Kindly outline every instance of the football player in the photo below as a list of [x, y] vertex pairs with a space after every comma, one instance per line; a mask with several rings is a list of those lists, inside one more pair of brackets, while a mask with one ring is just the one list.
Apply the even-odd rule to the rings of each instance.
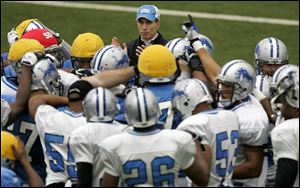
[[83, 126], [78, 128], [72, 132], [69, 143], [72, 153], [73, 153], [77, 168], [78, 183], [77, 186], [82, 187], [97, 187], [101, 186], [102, 182], [102, 177], [104, 173], [104, 165], [99, 153], [97, 149], [101, 141], [110, 136], [120, 133], [125, 130], [126, 130], [127, 126], [117, 125], [113, 123], [114, 117], [118, 112], [116, 98], [113, 93], [109, 90], [104, 88], [99, 87], [92, 90], [86, 96], [83, 101], [83, 113], [86, 119], [87, 124]]
[[158, 123], [159, 111], [158, 103], [155, 96], [149, 89], [138, 88], [133, 90], [126, 96], [125, 103], [125, 114], [128, 122], [134, 129], [123, 133], [109, 137], [101, 143], [99, 152], [104, 161], [105, 167], [105, 173], [103, 179], [103, 186], [117, 186], [120, 179], [127, 187], [138, 186], [178, 186], [178, 180], [179, 170], [183, 169], [186, 174], [195, 182], [201, 186], [206, 186], [209, 175], [208, 166], [205, 162], [198, 140], [194, 141], [192, 136], [184, 131], [174, 130], [161, 130], [154, 126]]
[[[274, 128], [271, 133], [271, 137], [273, 145], [274, 157], [275, 163], [277, 164], [277, 168], [275, 182], [275, 186], [280, 187], [280, 186], [299, 187], [299, 67], [295, 65], [284, 65], [275, 72], [271, 84], [274, 89], [274, 97], [271, 102], [275, 108], [277, 103], [281, 103], [280, 111], [285, 120]], [[279, 109], [274, 108], [275, 111]]]
[[235, 165], [235, 161], [237, 153], [239, 130], [239, 124], [238, 119], [234, 112], [227, 110], [223, 110], [213, 109], [211, 105], [213, 100], [206, 85], [202, 81], [195, 79], [186, 79], [176, 83], [173, 95], [172, 103], [174, 108], [179, 112], [184, 120], [178, 125], [177, 130], [184, 130], [190, 132], [196, 136], [202, 138], [201, 142], [205, 149], [204, 155], [210, 167], [210, 175], [208, 187], [233, 186], [231, 179], [233, 174], [233, 168]]
[[[64, 186], [69, 179], [72, 184], [76, 184], [77, 177], [76, 166], [72, 152], [70, 150], [68, 142], [72, 131], [77, 128], [85, 124], [86, 120], [82, 114], [83, 107], [82, 106], [82, 102], [85, 96], [93, 88], [87, 81], [80, 80], [73, 83], [68, 90], [68, 98], [54, 95], [37, 95], [31, 98], [28, 104], [28, 108], [30, 113], [35, 120], [37, 129], [38, 130], [44, 153], [45, 161], [47, 168], [46, 186]], [[61, 105], [66, 105], [58, 109], [52, 106], [59, 106]]]

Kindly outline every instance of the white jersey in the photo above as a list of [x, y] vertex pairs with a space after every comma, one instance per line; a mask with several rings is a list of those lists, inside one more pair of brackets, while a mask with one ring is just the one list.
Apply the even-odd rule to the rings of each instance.
[[257, 75], [256, 78], [256, 83], [255, 87], [259, 90], [268, 98], [269, 98], [271, 93], [270, 92], [270, 87], [272, 79], [272, 77], [267, 75]]
[[64, 86], [64, 92], [63, 96], [67, 97], [67, 93], [68, 89], [70, 86], [71, 85], [78, 80], [80, 79], [75, 75], [71, 73], [69, 73], [65, 71], [58, 69], [58, 72], [60, 76], [61, 82]]
[[239, 126], [237, 117], [234, 112], [225, 110], [212, 110], [210, 111], [204, 112], [191, 116], [183, 121], [176, 129], [183, 130], [187, 130], [194, 133], [202, 138], [201, 143], [209, 146], [212, 152], [211, 159], [210, 172], [210, 176], [209, 180], [208, 187], [219, 187], [223, 180], [223, 185], [229, 186], [233, 186], [231, 179], [233, 172], [233, 166], [235, 165], [236, 153], [235, 153], [238, 146]]
[[2, 76], [1, 79], [1, 95], [7, 95], [16, 96], [17, 90], [18, 90], [18, 86], [12, 81], [4, 76]]
[[123, 131], [127, 130], [128, 126], [104, 123], [87, 123], [86, 125], [78, 128], [72, 132], [69, 143], [72, 152], [76, 163], [81, 162], [89, 163], [93, 165], [92, 180], [92, 187], [99, 187], [101, 182], [100, 178], [104, 175], [104, 164], [100, 157], [101, 153], [98, 153], [98, 144], [103, 140], [108, 137], [122, 132]]
[[[291, 119], [287, 120], [280, 124], [275, 127], [271, 133], [271, 137], [273, 145], [274, 157], [275, 163], [277, 163], [280, 158], [286, 158], [294, 160], [298, 162], [299, 165], [299, 119], [300, 118], [293, 118], [295, 119]], [[298, 167], [298, 172], [293, 186], [295, 187], [299, 187], [299, 166]]]
[[76, 179], [77, 176], [76, 171], [76, 165], [72, 154], [69, 148], [68, 142], [72, 131], [81, 126], [86, 125], [86, 119], [82, 115], [82, 113], [76, 113], [71, 111], [66, 107], [60, 111], [49, 105], [42, 105], [38, 107], [35, 117], [37, 128], [40, 138], [44, 153], [46, 168], [47, 175], [46, 180], [46, 186], [53, 183], [63, 182], [67, 182], [68, 179]]
[[[269, 122], [267, 115], [259, 101], [251, 95], [249, 95], [249, 100], [238, 105], [232, 109], [238, 117], [240, 126], [239, 147], [240, 152], [238, 153], [236, 161], [236, 166], [244, 162], [245, 158], [242, 151], [242, 145], [244, 144], [252, 146], [261, 146], [267, 143], [268, 129]], [[243, 184], [243, 186], [250, 187], [257, 187], [259, 182], [266, 182], [263, 180], [259, 181], [260, 177], [255, 178], [240, 180], [235, 180], [235, 182], [239, 182]], [[267, 167], [266, 161], [264, 159], [262, 172], [260, 176], [262, 177], [266, 177]]]
[[157, 129], [153, 131], [141, 133], [131, 130], [105, 139], [100, 145], [100, 152], [105, 164], [105, 172], [116, 177], [120, 177], [120, 180], [125, 184], [123, 185], [129, 187], [136, 186], [178, 186], [178, 177], [180, 168], [184, 170], [190, 167], [194, 161], [194, 157], [196, 150], [195, 143], [190, 134], [185, 132], [176, 130]]

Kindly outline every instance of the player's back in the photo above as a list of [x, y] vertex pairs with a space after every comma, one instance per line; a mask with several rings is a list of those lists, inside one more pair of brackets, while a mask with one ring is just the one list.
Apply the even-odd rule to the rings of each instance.
[[101, 153], [106, 167], [106, 171], [112, 175], [116, 176], [120, 176], [121, 181], [127, 186], [178, 186], [178, 175], [180, 169], [187, 169], [194, 162], [195, 144], [190, 134], [182, 131], [174, 130], [159, 130], [157, 129], [150, 132], [143, 132], [143, 133], [132, 130], [105, 139], [101, 144]]
[[104, 166], [103, 162], [100, 157], [101, 153], [98, 152], [98, 145], [106, 138], [119, 133], [126, 130], [129, 126], [122, 125], [118, 125], [111, 123], [87, 123], [87, 124], [78, 128], [72, 132], [70, 139], [70, 146], [76, 163], [81, 162], [85, 162], [90, 163], [94, 166], [93, 170], [92, 185], [94, 187], [100, 187], [101, 178], [104, 172]]
[[77, 128], [84, 125], [86, 123], [86, 119], [82, 115], [82, 113], [76, 113], [72, 111], [67, 107], [61, 108], [58, 110], [51, 106], [47, 105], [41, 105], [37, 110], [35, 118], [38, 130], [42, 144], [44, 152], [46, 165], [47, 165], [47, 172], [46, 185], [54, 183], [62, 182], [66, 182], [68, 178], [72, 179], [76, 179], [77, 176], [75, 168], [75, 163], [74, 158], [71, 152], [68, 144], [69, 138], [72, 132]]
[[202, 138], [201, 143], [208, 145], [211, 149], [212, 154], [211, 159], [210, 179], [209, 180], [208, 186], [217, 187], [221, 185], [221, 181], [225, 185], [233, 185], [231, 180], [233, 172], [233, 167], [235, 164], [237, 145], [239, 133], [239, 128], [238, 119], [234, 112], [225, 110], [212, 110], [204, 112], [191, 116], [183, 121], [176, 129], [183, 130], [188, 130], [196, 134]]

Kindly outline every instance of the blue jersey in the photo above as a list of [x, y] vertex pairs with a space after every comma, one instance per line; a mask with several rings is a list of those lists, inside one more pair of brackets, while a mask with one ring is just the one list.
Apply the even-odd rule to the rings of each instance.
[[[4, 129], [14, 134], [15, 135], [20, 137], [20, 138], [23, 142], [25, 146], [25, 148], [28, 153], [28, 158], [31, 163], [32, 166], [42, 179], [45, 179], [46, 175], [46, 165], [44, 161], [44, 157], [42, 148], [34, 119], [31, 116], [28, 112], [24, 112], [26, 113], [21, 114], [12, 125], [5, 127]], [[15, 169], [14, 169], [20, 178], [26, 182], [27, 178], [25, 172], [23, 168], [20, 164], [16, 163], [17, 164]], [[0, 97], [6, 100], [10, 103], [16, 102], [15, 101], [15, 96], [3, 95]]]
[[66, 59], [68, 60], [64, 61], [62, 68], [74, 68], [72, 64], [71, 59]]
[[21, 181], [17, 175], [11, 170], [5, 167], [1, 166], [1, 187], [22, 187], [22, 185]]

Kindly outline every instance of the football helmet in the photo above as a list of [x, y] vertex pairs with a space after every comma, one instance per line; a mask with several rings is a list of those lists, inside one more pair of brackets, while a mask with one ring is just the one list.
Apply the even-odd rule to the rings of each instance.
[[274, 96], [271, 101], [271, 104], [274, 111], [277, 111], [278, 108], [277, 108], [275, 103], [281, 103], [284, 96], [286, 101], [290, 106], [291, 106], [295, 108], [299, 108], [299, 67], [295, 65], [285, 65], [281, 67], [274, 73], [274, 75], [272, 79], [271, 88], [273, 96]]
[[[239, 100], [245, 99], [252, 91], [255, 85], [256, 79], [256, 75], [254, 70], [250, 65], [250, 64], [243, 60], [234, 60], [230, 61], [223, 66], [219, 75], [218, 73], [217, 80], [217, 99], [219, 107], [227, 107]], [[232, 91], [232, 95], [231, 99], [224, 99], [221, 95], [228, 91], [222, 91], [222, 86], [223, 84], [227, 85], [231, 85], [233, 87]]]
[[17, 150], [20, 146], [19, 147], [19, 142], [15, 136], [11, 133], [6, 131], [1, 131], [1, 166], [2, 166], [13, 169], [12, 168], [14, 167], [16, 158], [15, 159], [15, 155], [13, 153], [12, 146], [16, 146], [15, 147]]
[[197, 79], [184, 79], [186, 80], [177, 81], [174, 88], [172, 96], [172, 105], [175, 110], [179, 111], [183, 119], [185, 119], [190, 116], [192, 115], [192, 113], [197, 105], [201, 103], [210, 103], [214, 102], [207, 87], [203, 82]]
[[47, 27], [41, 23], [38, 19], [27, 19], [22, 22], [17, 26], [16, 31], [18, 35], [18, 36], [20, 39], [22, 35], [27, 32], [35, 29], [47, 29]]
[[283, 65], [288, 64], [288, 51], [286, 45], [280, 40], [276, 38], [272, 37], [269, 37], [262, 40], [256, 45], [255, 50], [254, 56], [255, 58], [255, 63], [257, 74], [263, 74], [262, 69], [262, 65], [265, 64], [272, 64]]
[[187, 57], [187, 50], [192, 50], [192, 46], [191, 48], [190, 43], [188, 40], [180, 38], [176, 38], [170, 41], [165, 45], [172, 53], [175, 56], [176, 60], [180, 58], [186, 60], [184, 61], [188, 62]]
[[47, 55], [43, 58], [39, 59], [39, 60], [34, 66], [32, 69], [32, 80], [31, 89], [32, 91], [37, 90], [46, 90], [48, 94], [63, 96], [64, 91], [64, 87], [62, 83], [60, 81], [60, 77], [55, 64], [53, 60], [53, 55], [50, 59]]
[[108, 89], [100, 87], [92, 89], [88, 94], [87, 94], [82, 103], [83, 105], [84, 116], [85, 116], [88, 122], [108, 122], [113, 121], [114, 118], [118, 111], [117, 104], [117, 100], [113, 93]]
[[144, 49], [139, 57], [138, 61], [138, 65], [137, 65], [140, 72], [139, 79], [140, 84], [143, 85], [147, 82], [158, 83], [171, 82], [174, 78], [174, 73], [176, 72], [177, 68], [175, 57], [169, 50], [168, 48], [162, 45], [151, 45]]
[[125, 117], [129, 125], [131, 125], [136, 128], [143, 128], [150, 127], [156, 124], [160, 115], [160, 113], [158, 103], [155, 96], [150, 90], [143, 88], [133, 88], [128, 94], [125, 99]]
[[97, 51], [91, 62], [91, 69], [93, 69], [99, 71], [109, 70], [113, 69], [124, 68], [129, 66], [129, 59], [125, 51], [119, 46], [112, 45], [108, 45], [104, 47]]
[[17, 61], [21, 60], [22, 57], [28, 52], [35, 52], [44, 53], [44, 48], [37, 40], [31, 39], [20, 39], [11, 45], [8, 55], [8, 60], [16, 62]]
[[100, 49], [104, 47], [104, 44], [102, 39], [97, 35], [93, 33], [82, 33], [77, 36], [73, 42], [73, 43], [70, 50], [71, 54], [71, 60], [72, 64], [75, 69], [84, 68], [80, 66], [79, 66], [78, 62], [87, 63], [90, 65], [92, 59], [96, 52]]
[[25, 38], [34, 39], [38, 41], [43, 45], [45, 49], [45, 53], [54, 55], [58, 61], [56, 62], [58, 63], [57, 66], [58, 68], [62, 67], [63, 63], [66, 59], [66, 57], [64, 53], [62, 52], [61, 47], [57, 38], [47, 29], [36, 29], [29, 31], [24, 34], [23, 34], [21, 38]]

